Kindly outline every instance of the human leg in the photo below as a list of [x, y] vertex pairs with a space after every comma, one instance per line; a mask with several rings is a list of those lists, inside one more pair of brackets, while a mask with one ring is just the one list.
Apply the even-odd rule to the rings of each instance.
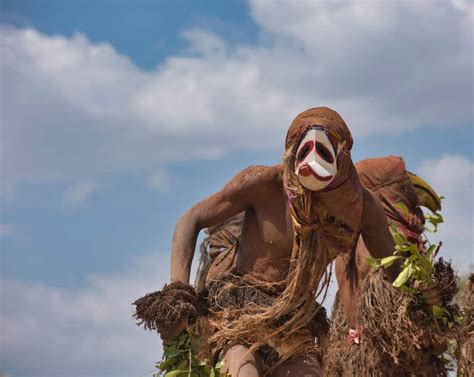
[[236, 345], [228, 349], [223, 359], [224, 361], [223, 371], [228, 374], [232, 377], [259, 377], [262, 375], [261, 368], [261, 364], [257, 357], [253, 352], [249, 352], [249, 348], [242, 345]]

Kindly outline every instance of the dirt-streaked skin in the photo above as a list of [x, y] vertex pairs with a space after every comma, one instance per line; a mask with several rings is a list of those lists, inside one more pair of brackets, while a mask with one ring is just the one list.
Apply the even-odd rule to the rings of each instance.
[[[265, 274], [271, 280], [287, 273], [293, 244], [294, 232], [288, 210], [287, 200], [284, 194], [282, 178], [283, 169], [281, 165], [273, 166], [252, 166], [240, 172], [226, 184], [223, 189], [193, 206], [180, 218], [176, 226], [172, 244], [171, 281], [189, 282], [190, 270], [199, 231], [205, 228], [222, 222], [243, 211], [245, 214], [236, 265], [240, 271], [258, 271]], [[363, 194], [363, 209], [362, 222], [359, 226], [366, 245], [374, 257], [384, 257], [392, 254], [394, 245], [382, 207], [377, 198], [364, 189]], [[259, 376], [258, 360], [243, 360], [236, 363], [236, 358], [242, 358], [244, 346], [238, 346], [229, 350], [224, 359], [228, 360], [229, 372], [232, 376]], [[319, 367], [300, 357], [282, 367], [288, 371], [297, 370], [300, 376], [318, 376]], [[180, 331], [180, 326], [173, 329], [159, 329], [163, 337], [171, 337]], [[275, 371], [275, 376], [282, 374], [284, 369]], [[395, 276], [396, 270], [388, 272]]]

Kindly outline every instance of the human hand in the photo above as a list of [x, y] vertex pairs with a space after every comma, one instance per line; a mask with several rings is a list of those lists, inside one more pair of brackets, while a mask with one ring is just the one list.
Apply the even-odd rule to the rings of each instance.
[[422, 295], [426, 303], [431, 306], [442, 306], [443, 304], [442, 291], [437, 281], [426, 283], [421, 282], [417, 281], [413, 287], [418, 290]]
[[171, 341], [175, 339], [186, 329], [187, 325], [187, 321], [185, 320], [181, 320], [175, 324], [171, 324], [164, 326], [160, 326], [158, 329], [160, 336], [163, 341]]

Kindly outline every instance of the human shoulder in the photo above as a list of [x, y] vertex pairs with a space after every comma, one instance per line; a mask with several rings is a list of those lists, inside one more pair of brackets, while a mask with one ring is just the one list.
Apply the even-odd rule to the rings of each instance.
[[282, 165], [274, 165], [270, 166], [258, 165], [251, 165], [241, 171], [233, 178], [231, 182], [238, 185], [242, 188], [265, 184], [273, 184], [281, 182], [282, 178]]

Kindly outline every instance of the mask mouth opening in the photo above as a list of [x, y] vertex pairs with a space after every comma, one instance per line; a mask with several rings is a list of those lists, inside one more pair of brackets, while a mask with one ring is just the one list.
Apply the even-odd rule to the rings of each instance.
[[330, 174], [329, 175], [328, 174], [327, 170], [325, 175], [321, 175], [316, 171], [320, 171], [325, 168], [322, 168], [319, 164], [317, 167], [313, 165], [318, 165], [314, 162], [310, 163], [306, 163], [299, 167], [296, 173], [301, 176], [304, 177], [314, 176], [317, 180], [325, 182], [330, 180], [335, 176]]

